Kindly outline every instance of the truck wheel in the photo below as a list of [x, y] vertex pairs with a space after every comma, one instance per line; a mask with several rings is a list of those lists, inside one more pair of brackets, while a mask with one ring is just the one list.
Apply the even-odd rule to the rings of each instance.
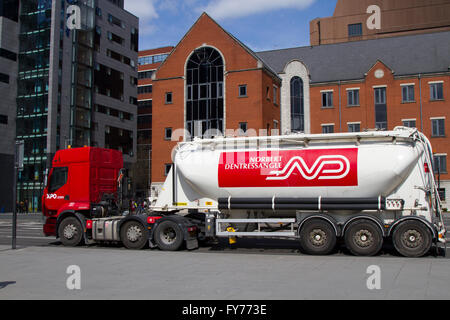
[[300, 243], [301, 247], [307, 254], [316, 255], [326, 255], [330, 254], [336, 245], [336, 234], [334, 228], [327, 222], [321, 219], [313, 219], [306, 222], [302, 227], [300, 231]]
[[121, 240], [124, 245], [127, 249], [140, 250], [144, 248], [148, 242], [148, 232], [146, 228], [140, 223], [136, 221], [130, 221], [125, 223], [120, 232]]
[[381, 250], [383, 243], [383, 237], [382, 232], [378, 226], [373, 222], [369, 220], [362, 219], [350, 223], [350, 224], [345, 232], [345, 243], [347, 248], [353, 255], [360, 256], [372, 256], [377, 254]]
[[402, 255], [406, 257], [421, 257], [428, 253], [431, 248], [432, 242], [432, 236], [430, 231], [425, 224], [419, 221], [410, 220], [400, 223], [395, 229], [393, 235], [393, 243], [396, 250]]
[[181, 229], [177, 223], [168, 220], [161, 223], [157, 226], [155, 232], [154, 239], [159, 248], [164, 251], [175, 251], [179, 250], [183, 242], [184, 238], [183, 233]]
[[58, 232], [60, 240], [64, 246], [73, 247], [80, 245], [83, 239], [83, 229], [81, 224], [77, 218], [73, 217], [68, 217], [63, 220], [59, 225]]

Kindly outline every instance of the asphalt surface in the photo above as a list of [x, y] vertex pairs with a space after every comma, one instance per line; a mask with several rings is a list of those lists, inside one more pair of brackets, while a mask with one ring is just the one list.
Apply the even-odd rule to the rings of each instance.
[[[237, 254], [259, 253], [260, 254], [288, 254], [297, 255], [301, 254], [298, 243], [291, 240], [267, 239], [250, 239], [240, 238], [235, 246], [229, 246], [226, 239], [222, 239], [217, 243], [204, 245], [197, 251], [206, 252], [219, 252]], [[57, 247], [63, 245], [54, 237], [45, 237], [42, 231], [42, 227], [44, 220], [41, 214], [18, 214], [17, 237], [16, 244], [18, 248], [33, 246], [44, 247]], [[12, 214], [0, 214], [0, 245], [11, 246], [12, 238]], [[449, 247], [447, 251], [446, 257], [450, 259], [450, 213], [444, 215], [444, 221], [449, 231], [447, 235], [449, 243]], [[379, 255], [388, 257], [397, 255], [391, 245], [387, 244]], [[351, 255], [341, 246], [336, 249], [334, 255]], [[120, 244], [106, 246], [110, 249], [125, 250]], [[105, 248], [105, 245], [96, 245], [85, 246], [85, 248], [98, 249]], [[431, 253], [427, 258], [434, 257]]]
[[[323, 258], [301, 254], [295, 241], [238, 239], [238, 245], [232, 248], [224, 241], [192, 251], [164, 252], [157, 250], [129, 251], [119, 245], [100, 246], [96, 245], [73, 248], [67, 248], [54, 238], [45, 238], [42, 234], [42, 217], [38, 215], [18, 215], [18, 250], [11, 250], [11, 216], [1, 215], [0, 220], [0, 300], [19, 299], [104, 299], [227, 300], [358, 299], [450, 299], [450, 264], [449, 253], [446, 257], [430, 255], [419, 259], [400, 258], [389, 246], [377, 257], [355, 257], [341, 249], [332, 255]], [[70, 276], [67, 269], [71, 265], [78, 266], [81, 273], [80, 290], [69, 290], [67, 283]], [[368, 286], [373, 266], [379, 269], [379, 286], [371, 291]], [[450, 224], [450, 214], [445, 221]]]

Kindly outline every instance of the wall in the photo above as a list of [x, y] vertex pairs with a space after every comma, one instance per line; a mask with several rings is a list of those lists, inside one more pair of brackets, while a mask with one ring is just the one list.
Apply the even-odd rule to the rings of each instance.
[[[327, 44], [395, 36], [410, 34], [416, 34], [450, 30], [450, 0], [398, 0], [394, 1], [378, 0], [338, 0], [333, 17], [320, 18], [310, 21], [310, 39], [311, 45]], [[381, 9], [381, 30], [368, 30], [366, 22], [371, 15], [366, 13], [367, 8], [372, 5], [378, 5]], [[362, 23], [363, 31], [363, 35], [358, 37], [348, 37], [348, 24]]]

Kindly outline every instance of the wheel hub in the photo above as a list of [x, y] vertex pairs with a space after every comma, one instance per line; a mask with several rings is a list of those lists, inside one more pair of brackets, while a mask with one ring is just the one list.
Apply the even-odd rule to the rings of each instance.
[[404, 244], [409, 248], [416, 248], [422, 245], [423, 239], [419, 231], [415, 230], [407, 230], [403, 235], [402, 239]]
[[75, 236], [77, 232], [77, 228], [72, 224], [68, 224], [64, 229], [63, 234], [65, 239], [71, 240]]
[[326, 243], [327, 237], [325, 231], [324, 231], [321, 229], [314, 229], [310, 234], [310, 239], [311, 243], [315, 246], [322, 246]]
[[359, 230], [359, 231], [355, 233], [354, 239], [356, 244], [360, 247], [367, 247], [373, 244], [373, 240], [374, 241], [372, 233], [368, 230]]
[[166, 228], [162, 234], [162, 235], [161, 239], [164, 243], [169, 245], [175, 242], [176, 238], [176, 233], [174, 229], [172, 228]]
[[132, 242], [135, 242], [139, 240], [142, 236], [142, 232], [140, 228], [136, 226], [131, 226], [127, 231], [127, 239]]

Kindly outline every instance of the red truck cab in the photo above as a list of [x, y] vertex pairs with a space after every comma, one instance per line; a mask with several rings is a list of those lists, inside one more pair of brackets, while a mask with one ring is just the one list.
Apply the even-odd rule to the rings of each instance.
[[118, 178], [120, 171], [123, 167], [123, 160], [121, 152], [114, 150], [90, 147], [61, 150], [55, 154], [52, 163], [52, 167], [49, 172], [47, 180], [47, 184], [44, 190], [42, 200], [42, 211], [46, 219], [43, 229], [45, 236], [56, 236], [58, 223], [64, 215], [82, 214], [88, 219], [93, 204], [100, 203], [104, 194], [117, 194]]

